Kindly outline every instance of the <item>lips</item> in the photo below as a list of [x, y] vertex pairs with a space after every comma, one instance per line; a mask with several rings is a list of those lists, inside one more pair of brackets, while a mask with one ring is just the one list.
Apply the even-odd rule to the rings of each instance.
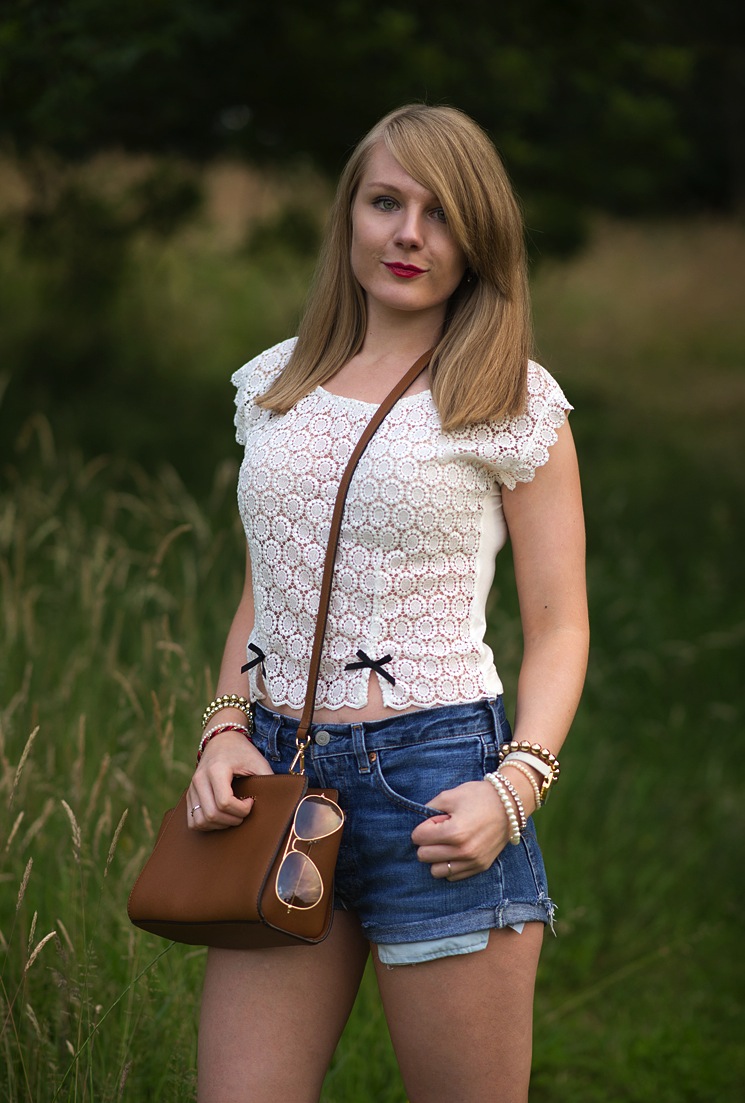
[[416, 266], [399, 263], [388, 263], [384, 262], [385, 266], [391, 273], [397, 277], [405, 279], [410, 279], [423, 274], [427, 271]]

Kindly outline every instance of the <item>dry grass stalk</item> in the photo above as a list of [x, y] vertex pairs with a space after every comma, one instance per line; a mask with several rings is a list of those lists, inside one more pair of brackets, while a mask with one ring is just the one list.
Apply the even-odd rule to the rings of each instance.
[[117, 1099], [120, 1100], [122, 1099], [126, 1083], [133, 1063], [131, 1059], [126, 1062], [122, 1070], [119, 1082], [117, 1094]]
[[56, 921], [58, 928], [61, 932], [68, 950], [71, 956], [75, 957], [75, 950], [68, 931], [63, 921], [58, 917]]
[[177, 655], [181, 662], [182, 671], [187, 675], [190, 671], [190, 665], [189, 658], [184, 648], [176, 642], [171, 640], [159, 640], [156, 645], [156, 650], [169, 652]]
[[27, 973], [30, 969], [43, 948], [50, 940], [55, 938], [57, 932], [53, 930], [43, 937], [35, 947], [24, 968], [24, 973]]
[[71, 827], [73, 844], [76, 862], [80, 862], [81, 840], [81, 834], [79, 826], [75, 816], [69, 804], [62, 798], [61, 803], [68, 817]]
[[107, 795], [104, 801], [104, 808], [95, 826], [92, 845], [92, 851], [94, 855], [98, 855], [101, 837], [105, 835], [108, 835], [111, 829], [111, 823], [112, 815], [110, 798]]
[[78, 721], [77, 744], [77, 754], [71, 768], [72, 789], [76, 801], [80, 801], [82, 792], [83, 784], [85, 761], [86, 719], [86, 714], [81, 714]]
[[33, 858], [31, 857], [28, 861], [20, 884], [16, 907], [16, 913], [19, 911], [26, 891], [33, 865]]
[[38, 917], [38, 911], [34, 911], [31, 926], [27, 943], [27, 955], [31, 953], [31, 949], [35, 935], [36, 928]]
[[111, 761], [111, 756], [106, 752], [102, 759], [98, 774], [90, 790], [88, 805], [86, 812], [86, 824], [90, 822], [90, 819], [96, 806], [105, 775], [108, 771]]
[[31, 1005], [27, 1003], [25, 1008], [26, 1014], [39, 1041], [42, 1041], [42, 1032], [36, 1015]]
[[126, 864], [121, 873], [121, 881], [126, 884], [133, 883], [136, 878], [140, 873], [151, 848], [147, 846], [141, 846], [132, 856]]
[[17, 816], [13, 824], [7, 841], [4, 849], [6, 853], [9, 851], [15, 836], [24, 818], [25, 812], [21, 811]]
[[51, 814], [55, 806], [55, 799], [50, 797], [46, 801], [42, 811], [29, 827], [24, 836], [20, 846], [22, 852], [26, 851], [30, 843], [42, 829], [45, 825]]
[[114, 678], [123, 688], [138, 719], [144, 720], [144, 711], [138, 699], [135, 691], [131, 683], [123, 673], [119, 669], [114, 669], [112, 673]]
[[35, 612], [35, 606], [43, 591], [41, 586], [29, 586], [22, 596], [22, 620], [26, 646], [32, 653], [36, 651], [37, 631]]
[[39, 724], [32, 731], [29, 736], [23, 751], [17, 768], [15, 774], [8, 803], [9, 808], [12, 804], [24, 767], [33, 745], [34, 741], [39, 730]]
[[114, 833], [108, 854], [104, 873], [104, 877], [106, 877], [116, 849], [118, 841], [128, 815], [128, 809], [125, 809], [119, 821]]
[[153, 690], [151, 694], [153, 703], [157, 732], [157, 737], [162, 761], [167, 767], [171, 765], [173, 760], [173, 751], [174, 731], [173, 718], [176, 702], [175, 695], [171, 694], [168, 705], [168, 711], [164, 721], [164, 717], [157, 696]]
[[2, 717], [4, 724], [8, 724], [17, 708], [27, 701], [31, 680], [33, 668], [33, 664], [29, 661], [25, 667], [22, 683], [18, 690], [11, 699], [7, 706], [3, 711]]
[[156, 690], [151, 690], [151, 698], [155, 722], [156, 730], [159, 742], [162, 747], [163, 717], [160, 702], [155, 691]]
[[156, 578], [159, 572], [164, 558], [170, 546], [179, 536], [192, 531], [193, 526], [188, 523], [184, 523], [171, 530], [162, 540], [156, 551], [152, 564], [147, 573], [150, 578]]
[[11, 582], [11, 574], [9, 566], [4, 558], [0, 558], [0, 581], [2, 585], [2, 591], [6, 598], [3, 606], [4, 638], [9, 645], [14, 643], [18, 634], [18, 611], [16, 602], [13, 600], [15, 589]]
[[51, 468], [56, 464], [56, 449], [54, 435], [51, 425], [47, 417], [42, 412], [36, 412], [26, 420], [17, 439], [17, 449], [23, 453], [29, 446], [32, 438], [35, 434], [38, 441], [42, 461], [46, 467]]

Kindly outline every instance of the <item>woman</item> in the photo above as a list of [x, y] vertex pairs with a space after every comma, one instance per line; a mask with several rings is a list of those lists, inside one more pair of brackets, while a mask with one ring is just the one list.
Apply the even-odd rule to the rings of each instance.
[[[352, 480], [337, 560], [307, 771], [311, 785], [338, 787], [347, 819], [337, 869], [337, 905], [331, 935], [319, 946], [254, 951], [209, 951], [198, 1048], [200, 1103], [315, 1101], [371, 952], [393, 1043], [410, 1103], [517, 1103], [528, 1098], [534, 982], [543, 931], [554, 913], [530, 816], [556, 772], [555, 760], [572, 721], [584, 679], [588, 637], [580, 489], [565, 397], [546, 371], [529, 361], [530, 329], [521, 216], [493, 145], [472, 120], [452, 108], [407, 106], [387, 115], [359, 144], [342, 175], [318, 272], [298, 339], [270, 349], [236, 373], [237, 438], [246, 447], [238, 493], [248, 544], [245, 586], [225, 647], [217, 694], [242, 694], [256, 702], [253, 742], [245, 737], [243, 712], [224, 708], [215, 719], [236, 726], [209, 738], [189, 789], [190, 827], [205, 831], [236, 825], [251, 809], [232, 795], [232, 776], [287, 771], [294, 754], [330, 512], [343, 466], [375, 407], [423, 351], [434, 349], [429, 369], [416, 380], [376, 433]], [[492, 653], [483, 642], [486, 602], [497, 552], [510, 532], [524, 639], [513, 737], [541, 747], [499, 763], [499, 747], [511, 739]]]

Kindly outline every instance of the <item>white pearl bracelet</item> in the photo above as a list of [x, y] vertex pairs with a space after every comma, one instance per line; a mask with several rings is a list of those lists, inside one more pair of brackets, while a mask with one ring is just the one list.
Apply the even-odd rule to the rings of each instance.
[[513, 845], [519, 845], [521, 838], [520, 827], [516, 813], [507, 790], [504, 783], [504, 779], [499, 777], [497, 773], [490, 773], [485, 775], [485, 779], [491, 783], [498, 795], [506, 813], [510, 829], [509, 842]]
[[497, 776], [501, 778], [503, 784], [506, 788], [514, 802], [519, 821], [520, 832], [524, 831], [527, 823], [527, 817], [521, 799], [517, 790], [507, 778], [498, 771]]
[[507, 765], [523, 774], [529, 782], [533, 790], [536, 801], [536, 807], [541, 807], [543, 803], [540, 790], [533, 774], [527, 766], [513, 757], [508, 756], [511, 760], [503, 762], [500, 771]]
[[539, 806], [544, 805], [551, 787], [556, 781], [558, 777], [557, 767], [545, 761], [539, 756], [529, 752], [517, 751], [510, 751], [500, 763], [500, 768], [508, 764], [526, 763], [540, 773], [545, 779], [543, 783], [539, 788]]

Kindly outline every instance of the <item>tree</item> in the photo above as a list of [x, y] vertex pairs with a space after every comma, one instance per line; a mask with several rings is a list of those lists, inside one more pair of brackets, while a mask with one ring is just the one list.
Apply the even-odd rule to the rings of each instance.
[[[132, 0], [116, 6], [105, 0], [7, 0], [0, 22], [0, 139], [21, 158], [41, 147], [72, 159], [109, 145], [203, 158], [229, 150], [254, 159], [278, 160], [307, 155], [334, 172], [358, 136], [387, 109], [412, 99], [455, 103], [473, 114], [493, 134], [523, 195], [548, 209], [598, 207], [623, 212], [696, 206], [730, 206], [742, 196], [741, 109], [732, 108], [742, 87], [742, 13], [726, 0], [710, 0], [704, 13], [684, 0], [562, 0], [463, 0], [458, 6], [438, 0], [408, 0], [405, 7], [368, 0], [279, 0], [272, 6], [250, 0]], [[718, 170], [716, 175], [701, 173], [702, 150]]]

